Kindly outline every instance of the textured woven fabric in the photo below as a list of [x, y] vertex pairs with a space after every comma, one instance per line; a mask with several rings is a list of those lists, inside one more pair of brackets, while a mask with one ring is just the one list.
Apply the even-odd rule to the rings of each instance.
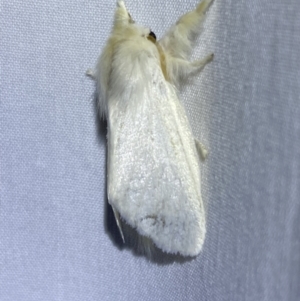
[[[106, 204], [105, 178], [105, 125], [97, 119], [93, 96], [95, 84], [85, 76], [85, 70], [95, 65], [97, 57], [110, 31], [115, 2], [102, 0], [64, 1], [2, 0], [0, 24], [1, 32], [0, 55], [1, 62], [0, 119], [0, 301], [55, 300], [53, 301], [138, 300], [280, 301], [297, 301], [300, 295], [300, 57], [300, 2], [296, 0], [238, 1], [216, 0], [209, 12], [192, 58], [202, 57], [211, 52], [215, 52], [215, 59], [193, 82], [193, 86], [184, 88], [181, 96], [189, 115], [194, 133], [209, 149], [209, 158], [202, 166], [202, 191], [207, 210], [207, 236], [202, 253], [195, 260], [181, 264], [177, 263], [157, 264], [135, 255], [129, 250], [120, 247], [111, 216]], [[196, 0], [161, 1], [157, 0], [141, 1], [127, 0], [126, 5], [137, 22], [151, 27], [158, 37], [183, 13], [195, 7]]]

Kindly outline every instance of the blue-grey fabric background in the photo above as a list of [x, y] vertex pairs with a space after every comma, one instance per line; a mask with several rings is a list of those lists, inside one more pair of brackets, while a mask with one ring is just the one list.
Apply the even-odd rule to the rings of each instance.
[[[184, 88], [181, 97], [189, 115], [194, 133], [209, 148], [209, 158], [202, 166], [202, 191], [207, 210], [207, 236], [202, 253], [195, 260], [184, 263], [158, 264], [134, 255], [129, 249], [119, 247], [114, 237], [106, 203], [105, 188], [105, 125], [97, 120], [93, 96], [96, 85], [84, 75], [87, 68], [93, 67], [110, 31], [116, 1], [98, 0], [65, 1], [53, 0], [1, 0], [1, 31], [0, 54], [1, 61], [0, 120], [0, 301], [50, 300], [59, 301], [131, 300], [286, 301], [300, 300], [300, 2], [296, 0], [247, 1], [217, 0], [208, 12], [202, 35], [193, 53], [194, 59], [214, 51], [215, 59], [193, 82], [193, 86]], [[197, 0], [170, 1], [152, 0], [147, 1], [127, 0], [126, 4], [136, 21], [150, 27], [159, 37], [181, 14], [195, 7]]]

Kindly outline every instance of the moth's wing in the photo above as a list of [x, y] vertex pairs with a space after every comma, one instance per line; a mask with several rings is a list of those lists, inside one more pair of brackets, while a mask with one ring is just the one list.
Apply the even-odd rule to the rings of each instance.
[[160, 67], [155, 59], [147, 58], [147, 65], [136, 63], [129, 72], [127, 84], [123, 84], [123, 91], [110, 97], [108, 111], [108, 201], [127, 223], [137, 229], [138, 233], [151, 238], [155, 244], [165, 252], [174, 253], [179, 253], [186, 256], [194, 256], [200, 252], [205, 236], [205, 216], [200, 191], [200, 180], [199, 161], [193, 136], [184, 109], [178, 99], [174, 88], [164, 80]]

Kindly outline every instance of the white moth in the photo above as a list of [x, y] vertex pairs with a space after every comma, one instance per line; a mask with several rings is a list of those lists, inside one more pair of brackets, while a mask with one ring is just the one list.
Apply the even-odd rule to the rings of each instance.
[[149, 248], [149, 241], [164, 252], [188, 256], [195, 256], [201, 251], [206, 231], [205, 215], [200, 188], [199, 156], [204, 159], [207, 151], [193, 136], [185, 111], [177, 95], [177, 89], [184, 78], [199, 71], [213, 59], [213, 53], [201, 60], [191, 62], [186, 59], [192, 47], [192, 41], [200, 31], [200, 24], [212, 0], [203, 0], [194, 10], [182, 16], [158, 42], [154, 33], [148, 28], [137, 26], [127, 11], [123, 1], [118, 1], [111, 35], [98, 61], [96, 71], [90, 70], [86, 73], [97, 81], [97, 88], [100, 93], [99, 98], [100, 113], [107, 119], [108, 131], [108, 160], [107, 165], [108, 175], [107, 182], [108, 200], [112, 208], [122, 237], [124, 242], [122, 222], [129, 224], [143, 238], [139, 241], [145, 243], [145, 249]]

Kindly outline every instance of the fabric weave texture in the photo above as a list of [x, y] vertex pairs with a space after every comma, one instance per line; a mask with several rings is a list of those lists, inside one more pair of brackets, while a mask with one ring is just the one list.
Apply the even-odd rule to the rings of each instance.
[[[193, 59], [203, 57], [213, 51], [215, 59], [181, 91], [180, 96], [187, 111], [194, 134], [209, 150], [208, 160], [201, 166], [202, 193], [207, 215], [207, 234], [202, 253], [195, 259], [184, 263], [153, 263], [121, 246], [111, 214], [106, 202], [106, 124], [99, 120], [94, 102], [95, 84], [85, 76], [86, 69], [94, 66], [111, 28], [115, 2], [101, 0], [65, 1], [1, 0], [0, 85], [0, 301], [53, 300], [57, 301], [108, 300], [161, 300], [258, 301], [297, 301], [300, 295], [300, 54], [300, 2], [296, 0], [239, 1], [215, 0], [209, 11], [192, 55]], [[136, 22], [151, 27], [158, 39], [178, 17], [197, 6], [195, 0], [161, 1], [157, 0], [141, 1], [127, 0], [126, 4]]]

